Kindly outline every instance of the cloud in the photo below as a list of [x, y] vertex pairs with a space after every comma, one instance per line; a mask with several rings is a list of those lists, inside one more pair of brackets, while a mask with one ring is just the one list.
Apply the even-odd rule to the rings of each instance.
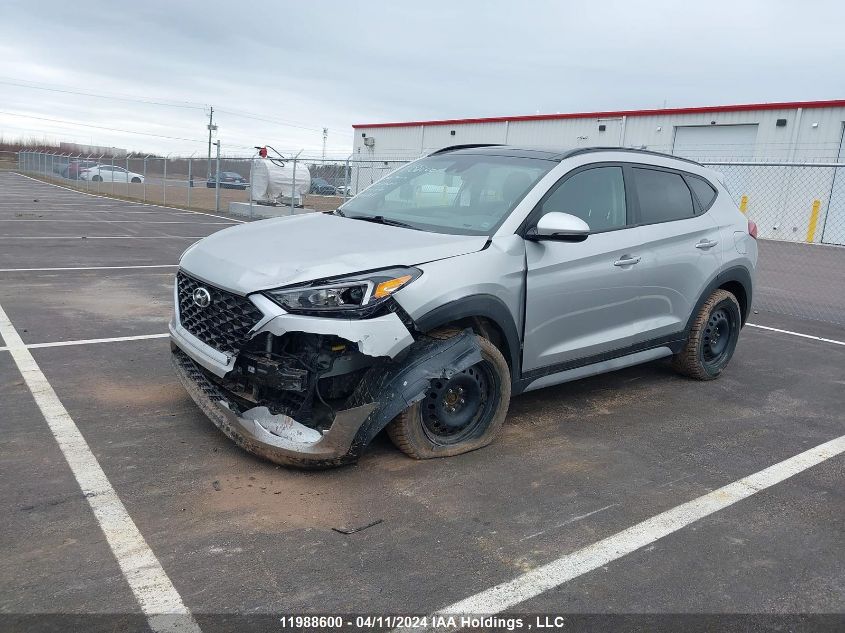
[[[50, 86], [70, 86], [96, 92], [216, 106], [221, 142], [234, 153], [260, 143], [319, 151], [323, 127], [330, 128], [329, 147], [341, 154], [352, 145], [351, 123], [532, 113], [825, 98], [843, 96], [843, 79], [833, 62], [845, 53], [840, 31], [845, 9], [839, 2], [817, 2], [812, 7], [784, 1], [684, 3], [662, 2], [450, 1], [435, 0], [414, 4], [383, 1], [294, 3], [148, 1], [132, 4], [82, 5], [64, 2], [14, 0], [6, 6], [0, 51], [0, 76]], [[202, 109], [177, 108], [51, 92], [0, 84], [3, 111], [199, 140], [196, 144], [0, 115], [0, 133], [14, 127], [89, 138], [97, 143], [157, 151], [188, 152], [201, 150], [207, 119]], [[235, 111], [301, 126], [294, 127], [249, 119]]]

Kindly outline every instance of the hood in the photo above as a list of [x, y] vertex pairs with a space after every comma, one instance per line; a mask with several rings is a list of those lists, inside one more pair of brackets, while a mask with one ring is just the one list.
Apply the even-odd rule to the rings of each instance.
[[182, 255], [180, 267], [188, 273], [215, 286], [241, 294], [325, 278], [400, 265], [411, 266], [481, 250], [489, 239], [485, 236], [468, 236], [433, 233], [384, 225], [316, 212], [253, 222], [222, 230], [197, 242]]

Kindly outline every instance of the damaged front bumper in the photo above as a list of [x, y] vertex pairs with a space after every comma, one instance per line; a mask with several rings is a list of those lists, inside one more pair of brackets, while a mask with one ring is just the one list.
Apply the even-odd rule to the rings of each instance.
[[[180, 333], [178, 323], [170, 327], [173, 335], [172, 358], [178, 376], [191, 397], [218, 428], [237, 444], [246, 450], [276, 463], [309, 468], [323, 468], [354, 462], [373, 438], [398, 414], [424, 397], [431, 381], [437, 378], [445, 379], [481, 361], [481, 351], [474, 334], [468, 330], [445, 340], [423, 336], [409, 345], [401, 345], [401, 356], [385, 355], [364, 374], [344, 408], [333, 412], [333, 419], [329, 428], [322, 431], [303, 424], [284, 414], [274, 414], [265, 406], [245, 407], [242, 402], [230, 396], [208, 373], [221, 377], [235, 360], [212, 359], [200, 354], [191, 340]], [[356, 342], [359, 347], [395, 347], [397, 343], [388, 337]], [[337, 335], [337, 321], [333, 333]]]

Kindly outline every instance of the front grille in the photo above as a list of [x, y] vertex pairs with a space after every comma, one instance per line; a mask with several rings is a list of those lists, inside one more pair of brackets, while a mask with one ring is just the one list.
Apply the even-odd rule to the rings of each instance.
[[[243, 346], [249, 339], [249, 331], [263, 317], [263, 313], [248, 299], [201, 282], [180, 271], [177, 275], [179, 318], [182, 327], [203, 342], [222, 352], [237, 355]], [[194, 291], [198, 288], [205, 288], [212, 298], [208, 306], [200, 308], [194, 301]]]

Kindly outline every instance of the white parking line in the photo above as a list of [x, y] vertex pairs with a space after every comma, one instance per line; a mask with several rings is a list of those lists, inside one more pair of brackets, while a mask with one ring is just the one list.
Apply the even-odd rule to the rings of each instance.
[[439, 610], [436, 615], [482, 614], [489, 615], [499, 613], [557, 587], [575, 578], [604, 566], [710, 515], [788, 479], [810, 468], [845, 452], [845, 434], [681, 505], [666, 511], [593, 544], [559, 558], [505, 583], [500, 584]]
[[[73, 346], [106, 343], [122, 342], [143, 340], [158, 339], [169, 337], [168, 333], [156, 334], [117, 337], [93, 339], [86, 339], [38, 343], [26, 344], [25, 346], [29, 349], [49, 348], [56, 347]], [[9, 347], [0, 347], [0, 351], [8, 351]]]
[[233, 224], [235, 222], [205, 222], [183, 221], [155, 221], [133, 220], [116, 220], [110, 219], [102, 220], [80, 219], [69, 220], [65, 219], [58, 220], [50, 219], [37, 219], [16, 218], [12, 219], [0, 219], [0, 222], [48, 222], [52, 224], [61, 223], [103, 223], [108, 224], [121, 223], [144, 224], [188, 224], [200, 226], [225, 226]]
[[245, 223], [245, 220], [238, 220], [209, 213], [171, 207], [144, 202], [138, 202], [113, 198], [107, 196], [84, 192], [60, 185], [51, 183], [16, 172], [12, 172], [14, 174], [42, 184], [54, 187], [82, 195], [89, 196], [101, 199], [114, 200], [121, 203], [146, 206], [146, 207], [167, 209], [179, 212], [185, 212], [230, 220], [239, 223]]
[[112, 236], [20, 236], [0, 235], [0, 240], [49, 240], [72, 239], [76, 240], [81, 239], [93, 240], [96, 239], [197, 239], [202, 239], [208, 236], [173, 236], [169, 235], [155, 236], [120, 235]]
[[764, 330], [787, 334], [798, 337], [810, 339], [833, 344], [845, 346], [845, 341], [841, 341], [833, 339], [824, 338], [812, 335], [765, 326], [750, 323], [746, 323], [747, 326]]
[[116, 559], [152, 630], [161, 633], [200, 633], [199, 627], [155, 555], [151, 550], [104, 473], [83, 436], [3, 310], [0, 305], [0, 333], [37, 405], [45, 419], [98, 522]]
[[0, 272], [34, 272], [57, 271], [74, 271], [97, 270], [114, 270], [137, 269], [172, 268], [179, 268], [177, 263], [172, 265], [137, 265], [115, 266], [99, 266], [77, 267], [56, 267], [34, 268], [6, 268], [0, 269]]
[[[191, 212], [185, 211], [173, 211], [169, 210], [161, 211], [142, 211], [132, 210], [114, 205], [93, 205], [86, 203], [81, 203], [70, 205], [57, 205], [50, 203], [49, 207], [27, 208], [21, 209], [21, 203], [4, 208], [0, 202], [0, 212], [6, 212], [13, 211], [18, 214], [31, 214], [29, 215], [52, 213], [68, 215], [71, 211], [64, 209], [52, 208], [56, 206], [75, 206], [84, 207], [84, 209], [73, 209], [72, 211], [81, 213], [86, 215], [91, 214], [98, 215], [157, 215], [174, 216], [183, 215], [188, 216], [195, 215]], [[90, 210], [95, 208], [102, 208], [108, 210]]]

